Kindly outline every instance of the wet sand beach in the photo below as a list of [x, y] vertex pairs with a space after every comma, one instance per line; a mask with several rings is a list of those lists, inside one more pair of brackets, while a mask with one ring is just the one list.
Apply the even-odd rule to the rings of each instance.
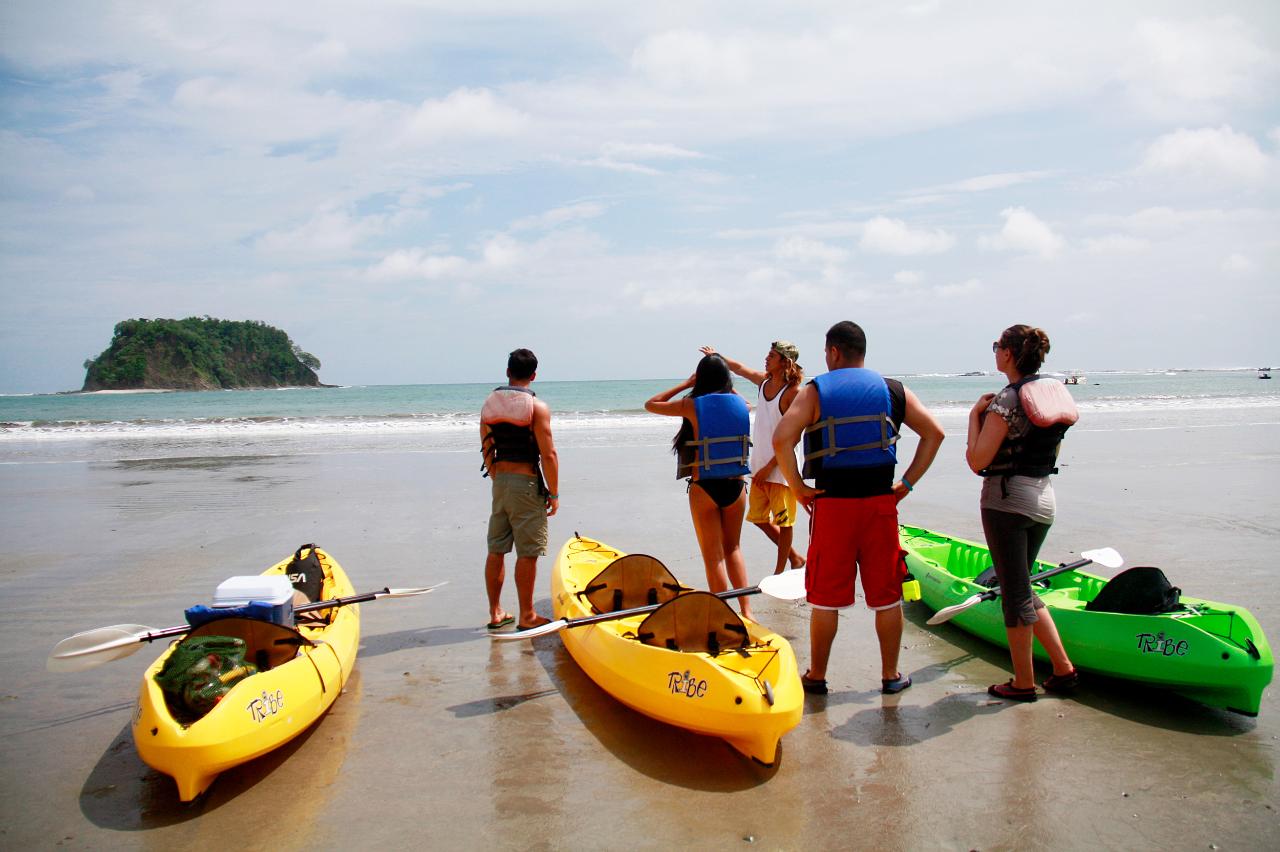
[[[656, 723], [618, 704], [585, 677], [555, 637], [500, 645], [486, 638], [482, 570], [489, 483], [478, 476], [476, 453], [406, 451], [257, 455], [249, 444], [234, 456], [0, 465], [0, 588], [6, 612], [0, 623], [0, 843], [7, 848], [192, 848], [309, 849], [422, 847], [444, 849], [758, 848], [777, 849], [1262, 849], [1280, 842], [1280, 702], [1273, 684], [1257, 720], [1209, 709], [1162, 692], [1088, 679], [1076, 696], [1017, 706], [990, 699], [985, 687], [1008, 677], [1008, 654], [952, 627], [927, 628], [922, 604], [908, 606], [902, 666], [916, 684], [898, 697], [880, 696], [872, 618], [861, 604], [843, 615], [830, 670], [831, 696], [807, 699], [804, 719], [784, 740], [776, 768], [753, 765], [722, 742]], [[284, 749], [222, 775], [201, 801], [180, 805], [172, 782], [139, 762], [128, 731], [139, 678], [160, 647], [75, 675], [45, 673], [44, 660], [56, 641], [87, 628], [127, 622], [167, 627], [229, 575], [257, 572], [313, 540], [342, 562], [358, 591], [450, 581], [426, 598], [365, 604], [358, 666], [344, 694], [318, 725]], [[1134, 565], [1157, 565], [1189, 594], [1248, 605], [1273, 643], [1280, 642], [1280, 606], [1274, 550], [1280, 539], [1280, 429], [1268, 409], [1234, 423], [1162, 427], [1120, 417], [1072, 431], [1057, 486], [1059, 517], [1041, 556], [1052, 561], [1109, 544]], [[685, 582], [704, 584], [684, 494], [664, 443], [630, 446], [567, 441], [562, 443], [562, 511], [551, 523], [551, 553], [540, 565], [538, 608], [547, 615], [550, 560], [577, 530], [627, 551], [652, 553]], [[979, 540], [978, 481], [963, 466], [960, 424], [947, 423], [949, 438], [933, 469], [901, 507], [903, 521]], [[808, 658], [806, 607], [757, 597], [757, 618], [792, 639], [802, 669]], [[753, 581], [771, 569], [774, 551], [763, 535], [749, 527], [742, 536]], [[510, 578], [504, 603], [515, 607]]]

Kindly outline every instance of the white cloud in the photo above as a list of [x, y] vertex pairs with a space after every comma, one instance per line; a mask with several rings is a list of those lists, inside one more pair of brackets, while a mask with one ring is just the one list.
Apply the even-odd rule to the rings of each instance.
[[1162, 119], [1217, 115], [1232, 104], [1263, 101], [1272, 92], [1277, 70], [1277, 56], [1256, 40], [1262, 30], [1230, 16], [1211, 20], [1144, 20], [1137, 23], [1132, 54], [1120, 71], [1120, 79], [1127, 85], [1131, 97], [1145, 110]]
[[698, 286], [656, 286], [633, 282], [624, 285], [623, 294], [634, 300], [645, 310], [663, 310], [673, 307], [704, 306], [726, 304], [737, 298], [737, 294], [725, 288]]
[[944, 298], [959, 298], [974, 295], [983, 291], [984, 287], [981, 281], [977, 278], [969, 278], [961, 282], [942, 285], [933, 289], [938, 296]]
[[614, 141], [602, 144], [599, 156], [581, 161], [582, 165], [604, 168], [616, 171], [647, 175], [662, 175], [662, 170], [650, 165], [645, 165], [643, 161], [695, 160], [705, 158], [701, 153], [674, 145], [663, 143], [631, 143]]
[[377, 281], [399, 281], [419, 279], [434, 280], [463, 272], [467, 267], [467, 262], [464, 258], [454, 255], [433, 255], [420, 248], [393, 251], [367, 271], [368, 278]]
[[92, 188], [85, 184], [76, 184], [66, 188], [62, 194], [62, 198], [66, 201], [80, 203], [91, 202], [96, 199], [96, 194]]
[[1001, 215], [1006, 221], [998, 235], [985, 235], [979, 238], [979, 246], [986, 249], [1037, 254], [1044, 258], [1051, 258], [1057, 255], [1065, 245], [1065, 240], [1053, 231], [1051, 227], [1029, 210], [1022, 207], [1012, 207], [1002, 210]]
[[778, 240], [774, 247], [774, 255], [782, 260], [789, 260], [801, 263], [840, 264], [850, 256], [847, 250], [820, 241], [798, 236], [790, 236]]
[[1038, 170], [1032, 171], [998, 173], [977, 176], [950, 183], [928, 187], [913, 191], [911, 195], [934, 200], [952, 193], [974, 193], [1006, 188], [1043, 179], [1054, 174], [1050, 171]]
[[867, 251], [887, 254], [906, 255], [937, 254], [951, 249], [955, 244], [955, 237], [942, 230], [913, 229], [901, 220], [878, 216], [864, 224], [860, 246]]
[[910, 286], [920, 283], [923, 279], [923, 276], [920, 272], [911, 270], [900, 270], [893, 275], [893, 280], [897, 283]]
[[523, 218], [511, 224], [511, 230], [515, 231], [532, 230], [543, 230], [557, 227], [566, 223], [591, 219], [601, 216], [607, 209], [606, 205], [595, 202], [581, 202], [553, 209], [537, 215]]
[[1228, 125], [1215, 128], [1181, 129], [1157, 138], [1146, 150], [1138, 169], [1139, 173], [1218, 180], [1255, 181], [1264, 178], [1270, 166], [1270, 160], [1251, 136], [1235, 131]]
[[1224, 260], [1222, 267], [1223, 271], [1235, 274], [1247, 274], [1253, 272], [1256, 267], [1254, 263], [1249, 258], [1242, 254], [1238, 253], [1233, 253]]
[[423, 101], [408, 121], [406, 131], [411, 140], [419, 142], [433, 142], [446, 139], [478, 137], [509, 137], [517, 134], [530, 124], [530, 116], [499, 101], [489, 89], [464, 87], [455, 90], [442, 99], [430, 99]]
[[704, 154], [671, 144], [659, 143], [643, 143], [609, 142], [600, 147], [602, 156], [610, 159], [641, 160], [651, 160], [678, 159], [683, 160], [705, 158]]
[[472, 188], [473, 184], [469, 182], [457, 182], [449, 184], [413, 186], [401, 192], [397, 201], [401, 207], [419, 207], [424, 201], [439, 199], [451, 194]]
[[269, 254], [285, 254], [311, 259], [329, 258], [350, 253], [362, 239], [381, 233], [385, 228], [388, 219], [382, 216], [354, 218], [344, 210], [325, 209], [317, 213], [308, 221], [295, 227], [270, 231], [256, 241], [256, 249]]
[[1083, 248], [1086, 253], [1099, 255], [1140, 253], [1149, 249], [1151, 244], [1148, 240], [1123, 234], [1111, 234], [1101, 237], [1087, 238], [1082, 241]]

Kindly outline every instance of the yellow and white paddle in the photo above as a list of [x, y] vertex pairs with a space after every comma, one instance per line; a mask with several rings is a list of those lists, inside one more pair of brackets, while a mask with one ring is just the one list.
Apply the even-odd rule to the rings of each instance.
[[[160, 629], [134, 624], [120, 624], [82, 632], [62, 640], [56, 645], [47, 661], [47, 669], [52, 672], [73, 672], [87, 670], [114, 660], [130, 656], [139, 650], [143, 643], [185, 634], [193, 629], [189, 624]], [[320, 611], [385, 598], [399, 598], [427, 594], [448, 583], [445, 581], [428, 587], [397, 589], [386, 588], [382, 590], [299, 605], [292, 610], [296, 613]]]

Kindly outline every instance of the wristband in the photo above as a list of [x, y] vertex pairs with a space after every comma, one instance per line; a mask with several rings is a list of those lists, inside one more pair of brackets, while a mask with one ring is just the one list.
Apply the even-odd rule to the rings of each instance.
[[909, 493], [913, 491], [913, 486], [911, 482], [904, 476], [900, 478], [903, 485], [904, 485]]
[[557, 494], [548, 494], [546, 499], [553, 500], [557, 500], [559, 499], [559, 495]]

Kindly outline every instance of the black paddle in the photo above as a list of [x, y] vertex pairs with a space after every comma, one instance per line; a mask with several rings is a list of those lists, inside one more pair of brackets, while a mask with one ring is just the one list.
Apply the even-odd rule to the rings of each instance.
[[[144, 643], [184, 634], [193, 629], [189, 624], [160, 629], [133, 624], [122, 624], [85, 631], [64, 639], [56, 645], [47, 661], [47, 670], [55, 672], [83, 671], [136, 653]], [[304, 604], [292, 608], [294, 613], [312, 612], [361, 603], [387, 597], [399, 598], [425, 594], [445, 585], [446, 581], [429, 587], [400, 589], [383, 588], [383, 590]]]
[[[568, 628], [621, 619], [657, 610], [661, 604], [654, 604], [571, 619], [558, 619], [536, 627], [504, 633], [490, 633], [491, 638], [498, 641], [510, 641], [530, 639], [550, 634]], [[806, 571], [802, 568], [786, 571], [781, 574], [770, 575], [754, 587], [727, 590], [714, 595], [725, 600], [761, 593], [785, 600], [794, 600], [805, 596], [804, 576]]]
[[[1119, 568], [1123, 563], [1123, 559], [1119, 553], [1112, 548], [1108, 547], [1093, 551], [1087, 551], [1081, 554], [1081, 559], [1068, 564], [1062, 564], [1054, 568], [1032, 575], [1032, 582], [1037, 582], [1042, 579], [1069, 571], [1078, 569], [1094, 562], [1111, 568]], [[943, 624], [960, 613], [982, 602], [992, 600], [1001, 595], [1001, 589], [997, 586], [986, 592], [974, 595], [962, 602], [939, 610], [926, 622], [930, 625]]]

